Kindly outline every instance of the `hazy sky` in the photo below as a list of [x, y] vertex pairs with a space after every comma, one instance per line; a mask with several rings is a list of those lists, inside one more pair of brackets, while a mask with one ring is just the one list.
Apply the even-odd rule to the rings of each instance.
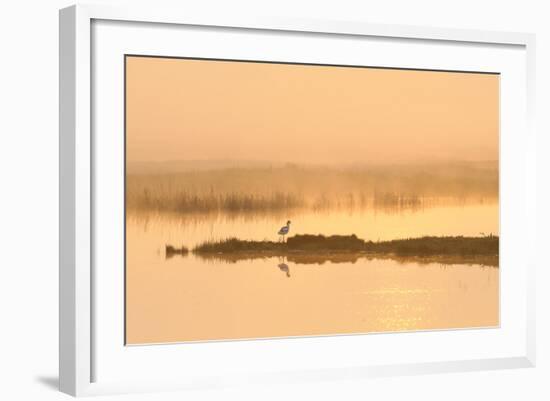
[[276, 64], [128, 57], [127, 62], [127, 161], [206, 160], [266, 160], [305, 163], [365, 163], [390, 161], [498, 160], [499, 79], [496, 75]]

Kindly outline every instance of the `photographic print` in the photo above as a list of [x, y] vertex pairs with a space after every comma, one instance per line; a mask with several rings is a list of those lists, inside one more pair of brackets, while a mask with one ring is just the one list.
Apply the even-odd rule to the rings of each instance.
[[499, 74], [487, 73], [403, 69], [375, 67], [140, 56], [127, 55], [125, 59], [125, 338], [126, 345], [205, 341], [495, 327], [499, 325]]

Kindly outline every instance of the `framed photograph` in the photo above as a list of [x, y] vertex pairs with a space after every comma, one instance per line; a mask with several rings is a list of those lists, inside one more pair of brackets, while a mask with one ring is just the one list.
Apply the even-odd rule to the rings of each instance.
[[534, 78], [534, 37], [528, 34], [378, 25], [359, 22], [322, 21], [187, 14], [149, 9], [115, 9], [103, 6], [74, 6], [60, 11], [60, 390], [81, 395], [274, 383], [535, 366], [534, 307], [535, 138], [531, 126]]

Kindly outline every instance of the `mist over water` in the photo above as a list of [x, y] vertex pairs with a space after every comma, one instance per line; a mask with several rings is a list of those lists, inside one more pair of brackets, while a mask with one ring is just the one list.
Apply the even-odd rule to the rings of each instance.
[[493, 163], [471, 165], [445, 165], [436, 169], [419, 166], [379, 168], [341, 168], [287, 166], [183, 170], [150, 174], [129, 174], [127, 178], [127, 330], [129, 343], [167, 342], [283, 336], [291, 336], [498, 326], [498, 268], [456, 262], [451, 264], [427, 263], [395, 259], [267, 257], [255, 260], [202, 258], [193, 254], [165, 257], [166, 244], [192, 248], [203, 242], [231, 238], [277, 241], [279, 228], [291, 219], [290, 234], [354, 235], [372, 241], [429, 236], [482, 236], [499, 233], [498, 171]]

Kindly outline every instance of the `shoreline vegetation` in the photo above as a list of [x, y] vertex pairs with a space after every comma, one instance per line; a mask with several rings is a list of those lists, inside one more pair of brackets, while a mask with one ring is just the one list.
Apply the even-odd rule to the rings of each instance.
[[192, 169], [176, 170], [154, 174], [134, 172], [126, 176], [126, 205], [129, 209], [139, 211], [153, 211], [186, 214], [216, 213], [241, 214], [273, 213], [303, 210], [320, 211], [334, 209], [418, 210], [442, 204], [456, 204], [498, 202], [498, 166], [497, 162], [473, 163], [457, 163], [366, 166], [313, 166], [290, 164], [275, 166], [259, 165], [224, 167], [216, 165], [202, 169]]
[[208, 241], [198, 245], [191, 250], [183, 246], [179, 248], [167, 244], [165, 248], [167, 259], [176, 255], [184, 256], [191, 252], [204, 259], [221, 260], [228, 262], [236, 262], [240, 260], [274, 257], [286, 257], [290, 262], [307, 264], [330, 262], [334, 263], [349, 262], [353, 263], [360, 258], [388, 258], [405, 261], [414, 261], [426, 263], [436, 262], [444, 264], [478, 264], [498, 267], [499, 241], [499, 236], [467, 237], [460, 236], [446, 237], [436, 237], [432, 236], [376, 242], [363, 240], [354, 235], [334, 235], [330, 236], [305, 234], [290, 237], [284, 242], [243, 240], [235, 238], [230, 238], [218, 241]]

